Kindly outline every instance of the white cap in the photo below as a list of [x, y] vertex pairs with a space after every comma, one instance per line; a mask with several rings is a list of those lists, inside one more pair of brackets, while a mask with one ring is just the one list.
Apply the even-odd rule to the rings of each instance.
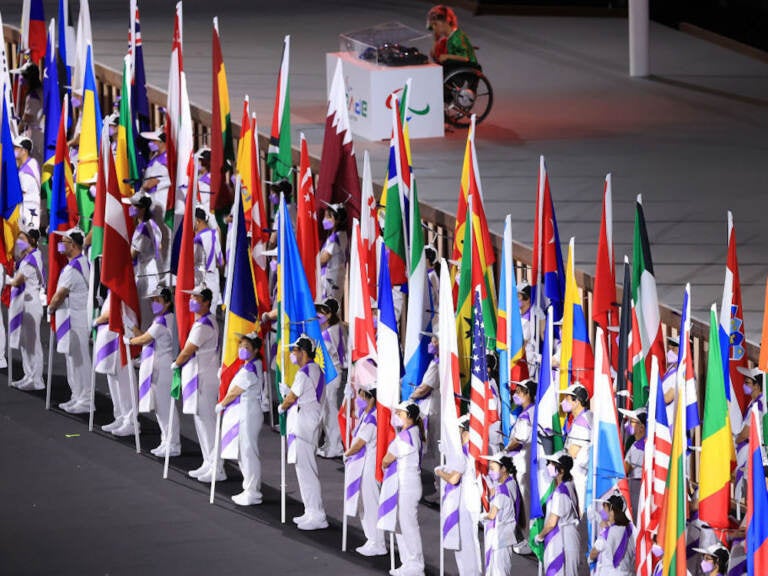
[[647, 416], [647, 408], [644, 407], [637, 410], [633, 410], [620, 408], [617, 410], [628, 419], [633, 420], [640, 421], [639, 415], [643, 414]]
[[738, 372], [746, 377], [750, 378], [755, 381], [758, 376], [762, 375], [762, 371], [756, 367], [751, 368], [737, 367]]
[[560, 390], [559, 393], [561, 395], [571, 395], [576, 396], [576, 390], [580, 388], [587, 392], [586, 388], [582, 384], [576, 383], [563, 390]]
[[161, 130], [154, 130], [156, 131], [140, 132], [140, 136], [146, 140], [155, 141], [162, 141], [164, 138], [164, 132]]
[[414, 401], [410, 400], [404, 400], [395, 406], [394, 410], [397, 411], [403, 411], [407, 412], [410, 405], [411, 406], [412, 405], [417, 407], [418, 409], [418, 406]]
[[708, 555], [713, 556], [720, 550], [724, 550], [728, 553], [728, 549], [720, 543], [716, 543], [704, 548], [693, 548], [694, 551], [699, 553]]

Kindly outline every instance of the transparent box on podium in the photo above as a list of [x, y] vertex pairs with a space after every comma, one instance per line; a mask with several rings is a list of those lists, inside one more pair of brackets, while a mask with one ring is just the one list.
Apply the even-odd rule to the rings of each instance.
[[371, 27], [339, 35], [340, 51], [348, 53], [355, 58], [374, 64], [394, 66], [426, 64], [429, 60], [428, 56], [432, 46], [432, 35], [427, 32], [414, 29], [398, 22], [388, 22]]

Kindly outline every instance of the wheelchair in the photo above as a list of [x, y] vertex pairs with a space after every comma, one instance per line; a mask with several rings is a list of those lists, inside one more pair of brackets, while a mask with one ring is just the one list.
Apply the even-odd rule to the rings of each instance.
[[446, 123], [457, 128], [469, 128], [472, 114], [476, 114], [476, 124], [481, 122], [488, 116], [493, 104], [493, 89], [487, 77], [483, 74], [481, 66], [467, 63], [462, 63], [449, 67], [444, 67], [443, 93], [444, 97], [444, 115]]

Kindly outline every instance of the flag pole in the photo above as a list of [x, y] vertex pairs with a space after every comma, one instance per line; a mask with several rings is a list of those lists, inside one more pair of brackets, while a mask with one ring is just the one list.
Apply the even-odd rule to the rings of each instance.
[[213, 467], [209, 503], [213, 505], [215, 498], [215, 493], [216, 479], [219, 462], [219, 452], [222, 421], [222, 413], [218, 413], [216, 416], [216, 425], [214, 441]]
[[395, 541], [394, 532], [390, 532], [390, 561], [391, 571], [395, 571]]
[[[93, 361], [90, 380], [89, 413], [89, 432], [93, 432], [94, 423], [95, 401], [95, 367], [96, 361], [95, 354], [92, 354]], [[89, 282], [87, 306], [86, 314], [89, 322], [93, 322], [94, 308], [93, 302], [95, 291], [95, 265], [91, 265], [89, 271]], [[96, 334], [95, 333], [96, 329], [92, 327], [91, 332], [93, 344], [93, 352], [95, 353]]]
[[[163, 474], [163, 480], [168, 478], [169, 465], [170, 453], [170, 438], [166, 438], [166, 441]], [[175, 398], [171, 395], [170, 402], [169, 414], [168, 423], [168, 433], [169, 437], [174, 424]]]
[[[445, 560], [444, 537], [442, 522], [443, 522], [443, 495], [445, 491], [445, 480], [441, 476], [440, 481], [439, 519], [439, 531], [440, 545], [439, 568], [439, 572], [440, 576], [444, 576], [445, 568]], [[440, 461], [441, 467], [445, 465], [445, 454], [441, 452], [440, 457]], [[441, 437], [442, 435], [442, 425], [441, 427]]]
[[46, 398], [45, 409], [50, 411], [51, 401], [52, 373], [53, 373], [53, 351], [54, 331], [51, 317], [49, 313], [48, 317], [49, 325], [49, 341], [48, 362], [48, 366], [46, 388]]
[[136, 375], [131, 360], [129, 345], [123, 341], [124, 350], [127, 359], [131, 393], [131, 400], [133, 415], [135, 446], [137, 454], [141, 454], [138, 417], [137, 394], [137, 390]]
[[[94, 424], [95, 402], [95, 385], [96, 375], [95, 366], [92, 366], [91, 374], [90, 379], [90, 389], [89, 416], [89, 432], [93, 432]], [[94, 363], [96, 362], [96, 358], [94, 356]]]
[[[12, 386], [13, 367], [12, 366], [12, 350], [11, 346], [10, 323], [10, 306], [8, 309], [8, 321], [7, 325], [9, 330], [7, 332], [7, 357], [8, 379], [8, 387]], [[21, 327], [18, 328], [21, 330]]]
[[344, 465], [344, 479], [342, 491], [343, 491], [342, 498], [342, 540], [341, 551], [346, 553], [347, 547], [348, 525], [348, 517], [346, 511], [346, 491], [348, 471], [348, 467], [345, 460]]
[[286, 524], [286, 437], [281, 434], [281, 506], [281, 523]]
[[[281, 384], [285, 384], [287, 362], [286, 353], [287, 348], [283, 339], [287, 339], [290, 343], [290, 331], [286, 332], [283, 328], [288, 326], [284, 319], [284, 288], [285, 273], [281, 266], [279, 266], [279, 273], [277, 281], [279, 287], [277, 296], [278, 300], [278, 317], [277, 319], [280, 324], [280, 332], [281, 338], [277, 343], [279, 348], [277, 353], [281, 354]], [[284, 432], [281, 427], [281, 523], [286, 524], [286, 438], [287, 430]], [[284, 196], [281, 192], [280, 198], [278, 222], [279, 235], [278, 240], [278, 264], [284, 255], [279, 252], [285, 249], [285, 228], [286, 224], [283, 220], [284, 216], [285, 200]], [[287, 416], [282, 417], [287, 421]]]

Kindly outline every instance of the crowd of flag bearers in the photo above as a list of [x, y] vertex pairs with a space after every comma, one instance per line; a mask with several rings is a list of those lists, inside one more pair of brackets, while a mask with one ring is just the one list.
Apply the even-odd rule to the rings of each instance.
[[[390, 98], [393, 130], [383, 194], [375, 198], [367, 153], [358, 179], [340, 66], [334, 73], [317, 191], [302, 135], [299, 167], [292, 166], [289, 85], [290, 37], [285, 38], [267, 160], [272, 184], [263, 186], [256, 121], [245, 98], [240, 141], [234, 146], [218, 21], [213, 24], [213, 114], [209, 145], [195, 151], [183, 59], [182, 3], [176, 9], [167, 101], [160, 125], [152, 129], [145, 83], [138, 7], [133, 0], [120, 101], [103, 117], [96, 91], [88, 1], [81, 0], [76, 35], [65, 2], [46, 30], [41, 0], [29, 0], [23, 16], [23, 67], [0, 77], [3, 92], [0, 137], [0, 237], [8, 323], [0, 331], [9, 384], [21, 390], [51, 392], [53, 352], [64, 355], [70, 397], [58, 407], [72, 414], [88, 414], [93, 427], [95, 374], [105, 374], [113, 411], [103, 431], [141, 441], [139, 414], [151, 414], [160, 427], [160, 442], [150, 452], [167, 462], [181, 453], [180, 419], [192, 415], [203, 461], [188, 475], [212, 486], [227, 478], [224, 460], [238, 461], [243, 490], [231, 498], [240, 507], [263, 503], [260, 443], [265, 419], [278, 424], [283, 461], [294, 466], [305, 513], [292, 519], [300, 531], [328, 529], [328, 514], [342, 514], [344, 551], [348, 518], [358, 517], [366, 540], [355, 552], [364, 556], [392, 555], [391, 575], [425, 574], [424, 548], [419, 511], [424, 502], [440, 508], [440, 552], [451, 551], [460, 575], [510, 575], [530, 556], [547, 576], [598, 575], [768, 574], [768, 501], [763, 456], [764, 380], [768, 350], [752, 368], [747, 359], [733, 220], [728, 213], [726, 273], [722, 301], [712, 305], [705, 374], [694, 373], [691, 343], [691, 287], [683, 289], [681, 324], [665, 335], [660, 319], [649, 239], [641, 197], [637, 198], [632, 259], [624, 258], [623, 299], [618, 303], [612, 227], [612, 183], [606, 177], [590, 320], [576, 281], [573, 237], [564, 264], [553, 198], [543, 157], [539, 166], [532, 267], [521, 267], [512, 259], [512, 217], [506, 218], [501, 254], [495, 254], [485, 214], [473, 124], [467, 136], [455, 228], [448, 239], [424, 236], [408, 131], [408, 86]], [[343, 511], [327, 510], [316, 456], [344, 461]], [[48, 329], [51, 343], [45, 379], [41, 330]], [[19, 350], [22, 378], [12, 379], [12, 351]], [[447, 260], [427, 240], [452, 247]], [[281, 507], [285, 523], [285, 467], [283, 463]], [[434, 483], [422, 484], [422, 472], [434, 472]]]

